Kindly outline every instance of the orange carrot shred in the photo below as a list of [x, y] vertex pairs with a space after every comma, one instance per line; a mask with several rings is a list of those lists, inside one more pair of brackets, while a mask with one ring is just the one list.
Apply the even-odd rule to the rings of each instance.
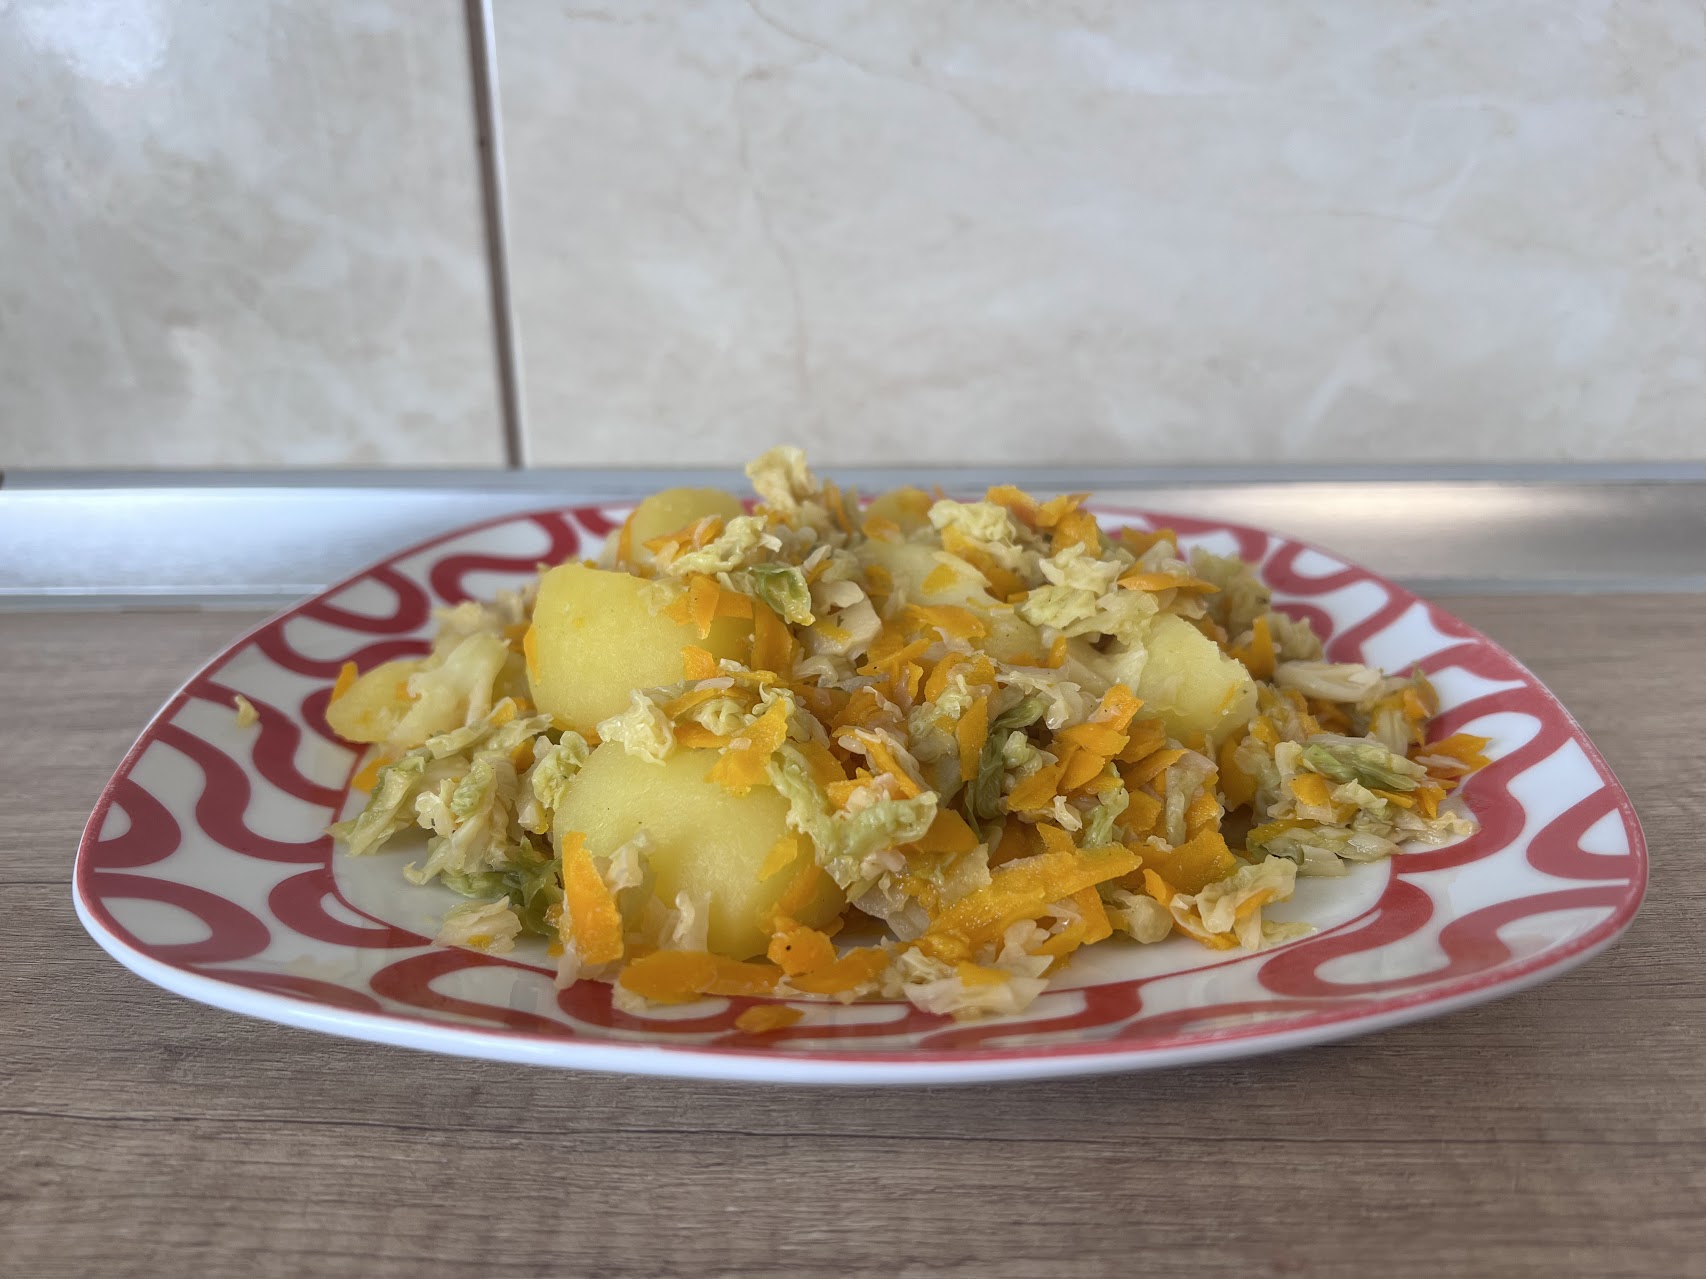
[[1305, 773], [1292, 778], [1289, 784], [1293, 796], [1301, 803], [1311, 807], [1327, 807], [1331, 805], [1331, 791], [1325, 778], [1317, 774]]
[[715, 579], [702, 575], [694, 575], [689, 579], [687, 608], [688, 618], [701, 638], [708, 637], [716, 617], [718, 604], [722, 591]]
[[791, 1026], [800, 1021], [804, 1014], [801, 1010], [782, 1004], [759, 1004], [747, 1009], [735, 1018], [736, 1028], [746, 1034], [759, 1035], [773, 1032]]
[[768, 958], [791, 977], [822, 970], [835, 963], [837, 955], [833, 944], [826, 934], [808, 927], [796, 926], [777, 933], [770, 941], [767, 953]]
[[1043, 767], [1018, 783], [1008, 797], [1010, 806], [1014, 812], [1035, 812], [1047, 809], [1053, 800], [1064, 771], [1064, 765], [1058, 762]]
[[753, 651], [753, 668], [785, 674], [792, 670], [795, 644], [792, 634], [783, 619], [766, 604], [760, 602], [753, 607], [752, 613], [754, 624]]
[[579, 832], [570, 832], [562, 840], [565, 910], [562, 920], [562, 939], [565, 944], [573, 943], [582, 961], [590, 965], [609, 963], [621, 958], [623, 949], [623, 927], [620, 911], [584, 846], [584, 838]]
[[707, 774], [707, 780], [718, 782], [734, 795], [744, 795], [755, 785], [768, 779], [767, 765], [771, 756], [786, 738], [788, 729], [788, 704], [783, 700], [774, 701], [764, 714], [744, 729]]
[[805, 859], [777, 901], [773, 911], [774, 916], [794, 917], [811, 902], [818, 890], [824, 873], [814, 860]]
[[809, 973], [790, 978], [790, 984], [797, 989], [811, 994], [832, 995], [851, 992], [877, 978], [888, 966], [889, 956], [879, 948], [863, 948], [851, 951], [826, 967]]
[[1178, 748], [1166, 748], [1153, 752], [1142, 760], [1120, 769], [1128, 790], [1135, 790], [1152, 782], [1167, 769], [1184, 757], [1185, 751]]
[[328, 705], [336, 702], [344, 696], [354, 684], [358, 677], [358, 671], [356, 665], [353, 661], [345, 661], [341, 666], [330, 694]]
[[718, 672], [717, 658], [705, 648], [687, 644], [682, 650], [685, 678], [689, 680], [702, 680], [715, 678]]
[[799, 844], [797, 836], [790, 834], [783, 836], [775, 843], [762, 864], [758, 873], [759, 881], [767, 880], [791, 864], [799, 856]]
[[618, 980], [623, 987], [651, 1001], [661, 1003], [686, 1003], [706, 994], [733, 996], [767, 995], [773, 990], [782, 973], [770, 965], [738, 961], [704, 952], [659, 950], [630, 962], [621, 971]]
[[691, 721], [673, 726], [676, 743], [684, 749], [721, 749], [727, 746], [730, 739], [715, 733], [711, 730], [695, 722]]
[[953, 810], [944, 808], [938, 810], [928, 830], [911, 846], [920, 852], [953, 854], [971, 852], [979, 842], [977, 837], [963, 817]]
[[983, 748], [988, 737], [989, 725], [989, 697], [985, 695], [975, 698], [962, 714], [954, 729], [958, 747], [960, 780], [965, 783], [976, 777]]
[[1059, 785], [1061, 793], [1069, 793], [1079, 790], [1101, 774], [1105, 766], [1105, 760], [1093, 752], [1072, 749], [1069, 745], [1067, 758], [1063, 761], [1066, 766]]
[[371, 791], [377, 781], [379, 772], [390, 762], [383, 754], [375, 753], [352, 778], [350, 784], [353, 790]]

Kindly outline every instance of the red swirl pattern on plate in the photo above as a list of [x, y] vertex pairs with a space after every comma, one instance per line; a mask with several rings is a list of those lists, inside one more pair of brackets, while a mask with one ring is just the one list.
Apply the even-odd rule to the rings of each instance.
[[[146, 729], [99, 800], [79, 847], [75, 893], [93, 934], [124, 962], [163, 984], [228, 1005], [246, 991], [257, 1015], [323, 1026], [325, 1009], [345, 1034], [583, 1065], [569, 1048], [595, 1044], [636, 1069], [739, 1075], [782, 1059], [800, 1069], [929, 1065], [957, 1078], [1001, 1062], [1038, 1075], [1101, 1059], [1120, 1068], [1180, 1060], [1206, 1045], [1219, 1055], [1346, 1033], [1494, 996], [1579, 961], [1627, 927], [1647, 877], [1644, 843], [1629, 800], [1579, 728], [1519, 662], [1461, 622], [1369, 572], [1263, 531], [1196, 518], [1098, 508], [1109, 522], [1168, 528], [1257, 562], [1281, 609], [1318, 627], [1333, 658], [1419, 665], [1448, 690], [1437, 732], [1506, 724], [1494, 761], [1459, 792], [1481, 829], [1456, 845], [1407, 853], [1387, 864], [1385, 888], [1361, 914], [1294, 943], [1256, 954], [1202, 952], [1184, 969], [1047, 992], [1023, 1018], [960, 1025], [901, 1004], [800, 1004], [806, 1019], [774, 1035], [748, 1036], [734, 1026], [748, 999], [639, 1016], [614, 1007], [609, 987], [587, 981], [557, 992], [543, 954], [496, 957], [448, 948], [346, 897], [325, 826], [341, 814], [356, 756], [324, 723], [328, 687], [346, 660], [361, 669], [428, 650], [433, 607], [467, 600], [473, 575], [524, 582], [538, 564], [590, 553], [620, 524], [619, 511], [593, 506], [496, 519], [408, 549], [256, 628], [195, 676]], [[258, 726], [210, 730], [209, 707], [230, 707], [240, 692], [259, 710]], [[1446, 889], [1450, 876], [1479, 876], [1479, 905], [1456, 909]], [[1545, 793], [1557, 812], [1542, 822], [1520, 796]], [[215, 999], [200, 981], [231, 991]]]
[[472, 598], [464, 584], [465, 576], [477, 572], [499, 574], [525, 579], [532, 576], [538, 563], [559, 563], [576, 556], [581, 544], [580, 534], [565, 513], [543, 513], [519, 518], [531, 520], [546, 532], [550, 540], [547, 546], [536, 556], [523, 557], [468, 553], [455, 554], [436, 561], [428, 572], [428, 582], [434, 594], [448, 604], [455, 605]]

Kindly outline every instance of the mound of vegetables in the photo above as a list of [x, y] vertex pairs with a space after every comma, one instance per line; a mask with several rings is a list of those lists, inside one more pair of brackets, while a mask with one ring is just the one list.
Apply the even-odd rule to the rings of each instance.
[[1213, 949], [1258, 948], [1309, 930], [1263, 916], [1303, 875], [1339, 875], [1415, 842], [1442, 844], [1473, 829], [1446, 801], [1457, 781], [1484, 762], [1482, 738], [1427, 739], [1437, 700], [1426, 679], [1327, 661], [1309, 626], [1271, 608], [1268, 593], [1245, 563], [1182, 548], [1168, 529], [1102, 528], [1077, 494], [1039, 501], [1007, 485], [969, 502], [904, 487], [866, 503], [813, 475], [798, 450], [780, 447], [749, 466], [756, 504], [710, 489], [671, 489], [640, 502], [598, 561], [552, 565], [526, 590], [444, 611], [430, 655], [340, 676], [326, 718], [369, 756], [355, 784], [371, 792], [362, 812], [332, 830], [353, 856], [405, 845], [417, 854], [402, 870], [415, 883], [439, 882], [467, 899], [444, 918], [442, 942], [503, 954], [529, 933], [546, 938], [561, 982], [605, 980], [625, 1008], [719, 996], [763, 996], [739, 1020], [752, 1032], [788, 1025], [808, 999], [906, 998], [924, 1010], [966, 1017], [1022, 1011], [1081, 947], [1114, 939], [1152, 945], [1176, 934]]

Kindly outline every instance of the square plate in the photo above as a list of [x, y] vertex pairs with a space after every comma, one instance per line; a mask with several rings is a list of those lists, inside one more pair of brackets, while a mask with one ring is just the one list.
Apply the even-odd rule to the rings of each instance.
[[[1427, 671], [1442, 699], [1434, 731], [1488, 736], [1492, 761], [1457, 792], [1481, 828], [1459, 844], [1410, 852], [1339, 878], [1302, 880], [1295, 898], [1269, 915], [1316, 923], [1312, 936], [1256, 953], [1210, 952], [1178, 936], [1148, 948], [1111, 942], [1085, 951], [1021, 1017], [960, 1024], [898, 1002], [798, 1005], [806, 1016], [787, 1030], [753, 1037], [733, 1025], [752, 999], [708, 999], [639, 1016], [612, 1007], [609, 987], [587, 981], [558, 992], [542, 942], [524, 942], [502, 958], [438, 945], [431, 939], [451, 894], [406, 883], [394, 857], [338, 857], [324, 828], [346, 811], [357, 755], [323, 720], [332, 682], [345, 660], [361, 669], [428, 650], [434, 609], [521, 585], [542, 563], [595, 555], [628, 508], [583, 507], [498, 518], [407, 549], [271, 619], [211, 659], [154, 717], [103, 792], [78, 848], [74, 893], [80, 919], [111, 956], [153, 983], [213, 1006], [314, 1030], [447, 1053], [568, 1067], [713, 1078], [829, 1083], [921, 1083], [1040, 1077], [1155, 1067], [1234, 1057], [1342, 1038], [1484, 1002], [1561, 974], [1611, 943], [1632, 921], [1647, 882], [1646, 848], [1630, 801], [1590, 742], [1555, 698], [1514, 657], [1460, 621], [1390, 582], [1314, 548], [1254, 528], [1090, 504], [1105, 526], [1172, 527], [1182, 543], [1251, 560], [1282, 611], [1311, 621], [1333, 660]], [[240, 693], [260, 710], [259, 725], [240, 729], [231, 710]]]

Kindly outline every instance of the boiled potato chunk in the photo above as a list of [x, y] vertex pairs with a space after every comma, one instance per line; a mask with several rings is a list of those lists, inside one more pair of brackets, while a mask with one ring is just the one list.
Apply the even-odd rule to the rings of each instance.
[[1039, 632], [979, 584], [980, 579], [960, 574], [928, 591], [923, 584], [940, 565], [937, 547], [919, 543], [889, 543], [873, 540], [859, 546], [858, 553], [866, 564], [877, 564], [888, 572], [896, 587], [909, 602], [931, 605], [954, 604], [987, 613], [990, 634], [980, 645], [1000, 660], [1012, 661], [1019, 657], [1040, 658], [1044, 649]]
[[325, 714], [328, 725], [347, 742], [376, 743], [386, 739], [411, 708], [407, 685], [409, 677], [421, 666], [420, 660], [406, 659], [383, 663], [360, 676], [342, 695], [328, 705]]
[[535, 706], [582, 733], [630, 705], [632, 691], [678, 683], [685, 678], [683, 646], [698, 645], [720, 658], [745, 658], [751, 649], [751, 622], [745, 619], [721, 618], [713, 623], [708, 637], [702, 639], [693, 627], [679, 623], [650, 607], [655, 592], [668, 589], [630, 575], [570, 562], [550, 570], [543, 578], [528, 639], [528, 676]]
[[1173, 615], [1161, 615], [1153, 620], [1147, 638], [1147, 659], [1134, 692], [1146, 702], [1140, 716], [1161, 718], [1170, 736], [1187, 743], [1201, 733], [1214, 745], [1251, 719], [1256, 707], [1256, 687], [1242, 664], [1222, 653], [1218, 646], [1186, 621]]
[[649, 564], [654, 556], [643, 546], [646, 541], [672, 533], [706, 516], [715, 516], [725, 521], [745, 513], [740, 501], [730, 493], [718, 489], [681, 487], [665, 490], [647, 497], [633, 511], [626, 524], [629, 553], [633, 563]]
[[[799, 836], [800, 856], [764, 881], [758, 873], [777, 842], [789, 833], [785, 824], [788, 803], [773, 789], [763, 784], [738, 797], [705, 776], [720, 757], [716, 750], [681, 750], [659, 764], [628, 754], [618, 742], [597, 747], [572, 782], [555, 816], [554, 835], [559, 844], [568, 832], [580, 832], [590, 853], [608, 855], [643, 831], [651, 840], [648, 859], [660, 900], [672, 905], [679, 892], [709, 903], [708, 944], [713, 952], [741, 960], [762, 954], [769, 943], [769, 915], [811, 851], [810, 839]], [[828, 876], [823, 876], [816, 898], [793, 917], [812, 927], [824, 927], [840, 913], [845, 899]]]

